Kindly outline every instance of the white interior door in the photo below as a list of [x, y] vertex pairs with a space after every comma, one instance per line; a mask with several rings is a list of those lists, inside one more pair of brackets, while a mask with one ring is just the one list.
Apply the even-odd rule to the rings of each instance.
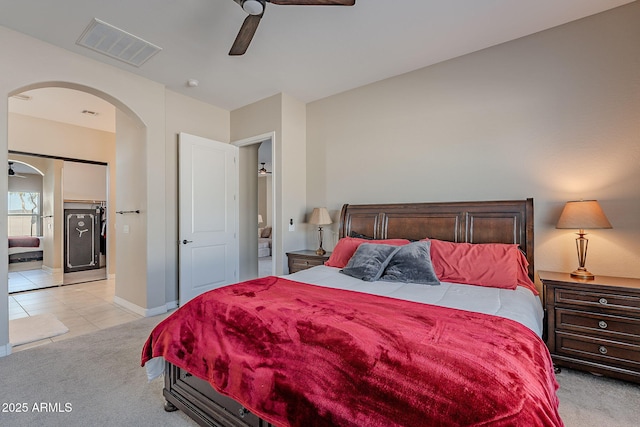
[[179, 301], [180, 306], [199, 294], [237, 281], [239, 264], [238, 223], [238, 203], [237, 198], [238, 176], [237, 158], [239, 149], [235, 146], [180, 132], [179, 139]]

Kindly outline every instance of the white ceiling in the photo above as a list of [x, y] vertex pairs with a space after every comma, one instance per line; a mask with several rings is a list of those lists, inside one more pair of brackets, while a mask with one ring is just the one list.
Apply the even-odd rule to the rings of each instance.
[[[269, 4], [251, 45], [244, 56], [230, 57], [228, 52], [246, 15], [233, 0], [0, 0], [0, 25], [21, 32], [76, 53], [160, 82], [169, 89], [227, 109], [232, 110], [283, 91], [305, 103], [524, 36], [631, 2], [626, 0], [357, 0], [354, 7], [326, 6], [286, 6]], [[95, 17], [164, 49], [138, 68], [77, 45], [76, 41]], [[187, 79], [198, 79], [198, 87], [187, 87]], [[71, 108], [91, 109], [91, 106], [79, 105]]]
[[[29, 96], [30, 100], [23, 100], [16, 97], [9, 98], [9, 112], [42, 118], [59, 122], [72, 124], [78, 126], [101, 130], [109, 132], [115, 132], [115, 107], [108, 102], [98, 97], [85, 92], [70, 89], [53, 87], [24, 91], [21, 95]], [[96, 114], [87, 114], [82, 111], [89, 111]]]

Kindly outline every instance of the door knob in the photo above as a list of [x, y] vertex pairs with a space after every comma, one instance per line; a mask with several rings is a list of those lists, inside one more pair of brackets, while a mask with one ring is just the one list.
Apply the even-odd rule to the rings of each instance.
[[182, 242], [184, 244], [192, 243], [194, 241], [184, 239]]

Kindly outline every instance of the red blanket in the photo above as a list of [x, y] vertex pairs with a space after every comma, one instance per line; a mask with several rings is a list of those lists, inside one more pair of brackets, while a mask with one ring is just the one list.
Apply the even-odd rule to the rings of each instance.
[[158, 355], [208, 382], [218, 391], [233, 398], [257, 415], [278, 426], [528, 426], [562, 426], [558, 413], [557, 386], [548, 350], [540, 338], [527, 328], [514, 321], [483, 314], [298, 283], [283, 278], [267, 277], [217, 289], [196, 297], [158, 325], [143, 347], [142, 364]]

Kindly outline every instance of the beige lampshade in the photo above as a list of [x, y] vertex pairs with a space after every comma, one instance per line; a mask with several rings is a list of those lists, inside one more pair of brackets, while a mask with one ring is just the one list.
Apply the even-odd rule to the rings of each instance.
[[584, 201], [571, 201], [567, 202], [559, 218], [556, 228], [561, 229], [600, 229], [613, 228], [599, 204], [596, 200], [586, 200]]
[[310, 217], [309, 222], [310, 224], [323, 225], [327, 225], [332, 223], [329, 213], [325, 207], [318, 208], [314, 208]]
[[261, 214], [258, 214], [258, 221], [259, 225], [261, 223], [263, 223], [263, 218]]

